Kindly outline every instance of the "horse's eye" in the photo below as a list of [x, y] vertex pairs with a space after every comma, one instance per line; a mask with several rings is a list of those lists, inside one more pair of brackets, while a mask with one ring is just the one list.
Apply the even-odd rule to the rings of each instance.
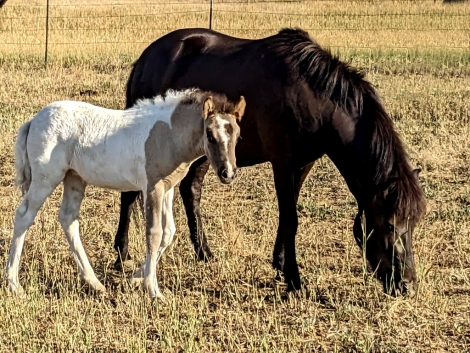
[[215, 138], [214, 138], [212, 133], [210, 132], [207, 133], [207, 138], [209, 143], [213, 143], [215, 142]]
[[394, 232], [394, 228], [395, 229], [393, 224], [387, 222], [386, 225], [386, 229], [391, 232]]

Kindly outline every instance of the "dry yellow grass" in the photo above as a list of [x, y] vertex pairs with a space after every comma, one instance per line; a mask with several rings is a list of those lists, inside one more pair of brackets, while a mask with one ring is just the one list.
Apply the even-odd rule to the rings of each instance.
[[[119, 194], [89, 187], [81, 212], [81, 236], [96, 272], [108, 289], [107, 297], [93, 297], [78, 279], [76, 267], [57, 219], [60, 191], [56, 191], [39, 215], [26, 240], [20, 277], [29, 297], [24, 301], [9, 295], [3, 284], [0, 288], [0, 352], [115, 351], [222, 352], [257, 351], [294, 352], [324, 351], [405, 352], [470, 351], [470, 188], [469, 119], [470, 115], [469, 30], [470, 4], [447, 6], [431, 1], [362, 2], [315, 1], [294, 3], [253, 2], [241, 4], [215, 2], [214, 27], [239, 36], [258, 37], [273, 33], [283, 26], [304, 26], [324, 45], [338, 46], [343, 58], [364, 69], [377, 87], [407, 146], [414, 165], [423, 169], [422, 179], [428, 200], [428, 213], [415, 232], [415, 247], [420, 285], [416, 298], [391, 298], [383, 294], [380, 285], [367, 272], [351, 233], [355, 202], [334, 166], [326, 159], [319, 160], [305, 183], [299, 203], [298, 257], [302, 276], [312, 292], [311, 298], [280, 299], [283, 288], [274, 284], [270, 260], [277, 223], [277, 207], [270, 167], [266, 164], [244, 170], [233, 186], [221, 186], [210, 172], [206, 180], [202, 204], [205, 228], [217, 260], [207, 264], [195, 263], [180, 198], [176, 195], [175, 214], [178, 230], [175, 241], [159, 265], [159, 279], [167, 297], [167, 303], [150, 302], [145, 293], [129, 288], [126, 274], [113, 271], [114, 252], [112, 243], [117, 223]], [[14, 186], [13, 145], [18, 127], [48, 102], [61, 99], [81, 99], [107, 107], [124, 107], [124, 87], [131, 63], [146, 45], [167, 31], [181, 27], [207, 25], [208, 13], [169, 14], [165, 12], [207, 10], [206, 4], [161, 4], [167, 0], [144, 5], [115, 0], [116, 6], [98, 6], [96, 0], [81, 1], [79, 6], [53, 6], [51, 13], [50, 62], [47, 71], [42, 65], [44, 8], [24, 5], [44, 5], [38, 1], [10, 0], [0, 12], [0, 194], [0, 264], [4, 268], [12, 232], [14, 213], [21, 196]], [[131, 229], [131, 250], [138, 262], [144, 258], [144, 238], [140, 221]], [[99, 92], [96, 96], [80, 96], [80, 92], [89, 89]], [[0, 271], [0, 283], [5, 283], [4, 270]]]

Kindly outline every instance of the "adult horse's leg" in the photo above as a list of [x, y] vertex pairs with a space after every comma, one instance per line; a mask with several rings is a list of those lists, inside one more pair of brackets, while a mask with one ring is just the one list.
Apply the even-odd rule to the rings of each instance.
[[115, 236], [114, 249], [118, 252], [117, 259], [114, 265], [116, 269], [120, 270], [122, 267], [122, 262], [131, 259], [131, 257], [128, 251], [128, 234], [130, 218], [132, 207], [139, 193], [137, 192], [122, 192], [121, 196], [120, 215], [118, 228]]
[[[298, 220], [297, 216], [295, 194], [296, 196], [295, 183], [295, 177], [296, 171], [290, 167], [288, 163], [273, 163], [273, 167], [275, 186], [278, 200], [279, 210], [279, 223], [277, 235], [276, 244], [283, 244], [284, 248], [284, 260], [279, 269], [283, 272], [288, 291], [296, 290], [300, 289], [301, 285], [299, 272], [296, 260], [295, 241], [298, 225]], [[276, 249], [273, 255], [276, 255]]]
[[[283, 272], [285, 259], [285, 250], [284, 243], [282, 238], [278, 236], [275, 243], [274, 247], [273, 258], [273, 268], [279, 271]], [[313, 162], [298, 170], [294, 172], [294, 192], [295, 192], [294, 196], [295, 204], [297, 205], [298, 200], [301, 187], [302, 187], [303, 183], [314, 164]], [[275, 278], [279, 279], [279, 275]]]
[[295, 200], [296, 204], [297, 204], [301, 188], [305, 180], [313, 166], [315, 162], [313, 162], [296, 171], [294, 177], [295, 196]]
[[201, 191], [204, 177], [208, 170], [210, 164], [206, 157], [202, 157], [193, 163], [184, 179], [181, 181], [179, 189], [182, 197], [187, 217], [191, 240], [193, 244], [198, 260], [206, 261], [213, 257], [213, 255], [208, 245], [206, 236], [205, 236], [201, 219], [200, 208]]

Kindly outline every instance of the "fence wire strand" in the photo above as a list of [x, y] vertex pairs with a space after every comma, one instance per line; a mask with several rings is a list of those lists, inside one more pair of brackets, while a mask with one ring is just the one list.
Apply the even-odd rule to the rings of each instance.
[[[125, 38], [121, 40], [110, 40], [63, 41], [72, 33], [108, 32], [110, 37], [130, 31], [151, 30], [153, 34], [162, 34], [180, 27], [175, 20], [175, 28], [170, 29], [158, 27], [158, 18], [172, 16], [189, 16], [194, 22], [194, 27], [207, 27], [209, 17], [214, 30], [230, 33], [276, 33], [281, 27], [295, 27], [295, 19], [302, 21], [311, 19], [310, 25], [300, 27], [308, 31], [379, 32], [391, 31], [405, 35], [409, 32], [425, 33], [454, 32], [462, 33], [468, 39], [462, 43], [454, 42], [447, 45], [418, 45], [414, 46], [402, 45], [377, 46], [345, 45], [330, 45], [329, 48], [348, 49], [365, 49], [369, 50], [382, 49], [403, 49], [407, 50], [420, 49], [466, 49], [470, 50], [470, 12], [466, 13], [458, 10], [454, 6], [442, 7], [441, 11], [434, 9], [424, 11], [415, 9], [408, 12], [386, 11], [379, 8], [379, 12], [371, 13], [346, 12], [334, 13], [301, 13], [297, 11], [289, 12], [274, 11], [267, 8], [259, 11], [245, 10], [246, 6], [281, 4], [345, 3], [345, 0], [279, 0], [251, 1], [229, 0], [213, 1], [213, 7], [209, 11], [210, 0], [147, 2], [101, 2], [82, 4], [57, 4], [51, 0], [47, 14], [45, 0], [43, 5], [6, 4], [0, 11], [0, 45], [17, 46], [19, 50], [26, 46], [44, 46], [45, 21], [48, 17], [48, 31], [46, 37], [51, 36], [49, 40], [50, 50], [54, 50], [54, 46], [70, 46], [134, 44], [150, 44], [151, 41], [138, 40], [130, 41]], [[280, 22], [276, 17], [283, 17], [287, 23], [276, 28], [244, 27], [239, 26], [247, 16], [269, 16]], [[426, 19], [426, 27], [409, 25], [380, 26], [384, 19], [419, 18]], [[386, 3], [406, 3], [412, 6], [425, 2], [433, 4], [430, 0], [357, 0], [354, 2], [374, 5], [374, 10]], [[360, 28], [349, 25], [338, 24], [339, 19], [365, 20], [374, 19], [370, 26], [361, 24]], [[237, 26], [217, 25], [219, 17], [226, 15], [236, 17]], [[120, 23], [125, 18], [144, 19], [148, 22], [145, 27]], [[2, 41], [2, 33], [18, 33], [24, 40]], [[104, 14], [97, 12], [91, 15], [82, 12], [97, 8], [107, 8], [116, 13]], [[434, 24], [433, 19], [446, 19], [447, 27], [440, 28], [438, 24]], [[105, 18], [110, 19], [109, 25], [101, 26], [93, 21]], [[134, 10], [140, 6], [145, 6], [152, 11], [139, 13]], [[25, 26], [21, 28], [21, 24], [29, 22], [38, 23], [37, 27]], [[226, 9], [224, 5], [239, 5], [241, 9]], [[319, 24], [330, 20], [332, 24], [323, 26], [312, 26], [312, 24]], [[59, 33], [64, 33], [66, 38], [53, 39]], [[459, 20], [458, 27], [452, 28], [454, 18]], [[10, 8], [9, 15], [2, 15], [6, 8]], [[158, 11], [158, 7], [167, 6], [166, 10]], [[469, 18], [466, 23], [461, 23], [465, 16]], [[66, 14], [67, 10], [73, 13]], [[37, 32], [36, 37], [32, 36]], [[133, 8], [133, 12], [128, 11]]]

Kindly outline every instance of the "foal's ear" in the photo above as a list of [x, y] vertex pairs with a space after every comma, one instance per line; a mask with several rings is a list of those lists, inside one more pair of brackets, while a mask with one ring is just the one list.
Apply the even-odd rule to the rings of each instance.
[[245, 111], [246, 106], [246, 102], [243, 96], [241, 96], [239, 100], [235, 106], [234, 110], [234, 114], [235, 116], [237, 121], [240, 122]]
[[208, 96], [210, 97], [207, 97], [203, 104], [203, 118], [206, 119], [212, 114], [214, 113], [214, 104], [212, 96]]

